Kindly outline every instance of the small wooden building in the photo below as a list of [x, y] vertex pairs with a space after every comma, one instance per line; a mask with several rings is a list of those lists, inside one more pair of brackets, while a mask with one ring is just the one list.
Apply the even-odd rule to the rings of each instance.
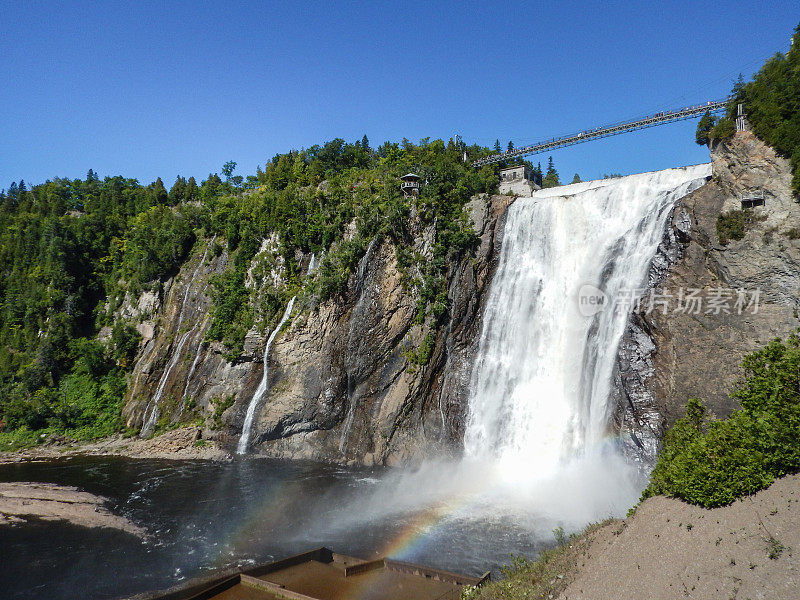
[[401, 189], [406, 196], [419, 195], [420, 189], [420, 176], [413, 173], [409, 173], [399, 178], [402, 180]]

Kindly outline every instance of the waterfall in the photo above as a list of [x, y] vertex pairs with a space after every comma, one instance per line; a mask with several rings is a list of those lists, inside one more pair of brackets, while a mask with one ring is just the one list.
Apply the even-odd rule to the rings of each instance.
[[[181, 336], [170, 360], [167, 366], [162, 373], [155, 394], [145, 409], [144, 423], [140, 434], [142, 438], [150, 435], [154, 429], [160, 415], [159, 404], [170, 375], [172, 371], [177, 364], [184, 346], [194, 331], [194, 326]], [[215, 234], [206, 246], [205, 250], [187, 285], [183, 296], [177, 324], [175, 330], [179, 332], [184, 319], [186, 306], [195, 280], [205, 262], [209, 250], [216, 238]]]
[[251, 435], [251, 431], [256, 409], [268, 390], [268, 376], [269, 372], [268, 365], [270, 348], [275, 338], [283, 326], [289, 318], [296, 298], [296, 296], [291, 298], [278, 324], [268, 337], [264, 353], [263, 364], [263, 375], [258, 387], [249, 404], [247, 410], [241, 436], [238, 443], [237, 450], [238, 455], [246, 453]]
[[[616, 355], [630, 310], [616, 310], [614, 300], [646, 284], [648, 270], [665, 230], [667, 220], [676, 201], [705, 182], [711, 166], [706, 164], [558, 187], [534, 192], [531, 197], [517, 199], [509, 208], [497, 270], [491, 283], [476, 360], [471, 374], [469, 407], [464, 440], [465, 456], [493, 462], [506, 472], [546, 475], [570, 458], [592, 453], [609, 432], [611, 386]], [[580, 311], [579, 296], [587, 290], [606, 296], [605, 310]]]
[[[201, 355], [200, 348], [202, 344], [202, 335], [195, 351], [195, 356], [187, 376], [182, 396], [182, 409], [187, 397], [190, 384], [199, 362]], [[207, 246], [201, 261], [196, 270], [193, 279], [205, 261], [208, 251], [214, 243], [217, 235], [215, 234]], [[206, 319], [208, 319], [208, 314]]]
[[186, 401], [185, 400], [188, 394], [190, 384], [198, 365], [202, 352], [200, 352], [200, 347], [202, 344], [202, 337], [199, 343], [197, 348], [195, 352], [195, 356], [193, 360], [187, 377], [182, 395], [182, 401]]

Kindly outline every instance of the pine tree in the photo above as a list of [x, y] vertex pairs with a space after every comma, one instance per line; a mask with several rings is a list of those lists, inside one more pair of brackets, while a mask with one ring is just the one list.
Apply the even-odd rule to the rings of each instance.
[[152, 184], [152, 190], [155, 199], [155, 203], [160, 205], [167, 204], [169, 197], [168, 193], [160, 177]]
[[184, 194], [184, 198], [186, 202], [190, 202], [198, 198], [198, 187], [195, 179], [192, 175], [188, 180]]
[[186, 187], [186, 181], [184, 177], [178, 176], [175, 182], [169, 192], [169, 197], [172, 203], [177, 204], [185, 199]]
[[556, 187], [561, 185], [558, 174], [554, 166], [552, 156], [550, 156], [548, 161], [548, 165], [547, 172], [542, 182], [542, 187], [547, 188]]
[[369, 142], [368, 138], [366, 134], [363, 135], [361, 142], [361, 148], [365, 150], [370, 150]]
[[576, 172], [571, 183], [573, 184], [577, 183], [581, 183], [582, 181], [579, 175]]
[[496, 141], [494, 145], [494, 150], [497, 154], [501, 153], [501, 146], [498, 138]]

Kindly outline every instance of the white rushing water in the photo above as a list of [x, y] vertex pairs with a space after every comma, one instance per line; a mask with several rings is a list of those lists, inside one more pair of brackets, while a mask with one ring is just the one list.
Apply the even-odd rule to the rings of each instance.
[[[492, 461], [514, 478], [523, 472], [544, 478], [553, 474], [570, 459], [592, 453], [608, 433], [611, 385], [616, 354], [630, 310], [614, 310], [614, 301], [645, 283], [648, 270], [665, 230], [666, 221], [676, 200], [703, 184], [711, 169], [708, 164], [564, 186], [534, 192], [531, 198], [518, 198], [508, 210], [499, 264], [491, 284], [478, 351], [471, 378], [469, 412], [464, 442], [465, 453], [468, 458]], [[595, 287], [606, 294], [606, 308], [592, 315], [578, 309]]]
[[275, 338], [283, 326], [289, 318], [296, 298], [296, 296], [291, 298], [278, 324], [268, 337], [263, 357], [263, 373], [261, 381], [248, 406], [246, 413], [242, 431], [237, 447], [237, 454], [245, 454], [248, 448], [252, 426], [256, 410], [269, 388], [269, 354], [271, 346]]
[[[612, 443], [605, 443], [612, 415], [610, 403], [615, 358], [631, 310], [579, 310], [580, 290], [603, 290], [610, 302], [624, 291], [643, 287], [675, 201], [704, 183], [711, 165], [701, 165], [546, 189], [515, 200], [508, 210], [497, 269], [490, 284], [479, 345], [470, 380], [470, 394], [462, 460], [429, 460], [415, 469], [393, 470], [335, 520], [343, 532], [362, 523], [426, 514], [436, 525], [418, 533], [428, 543], [458, 531], [482, 531], [488, 526], [532, 540], [551, 540], [555, 526], [574, 533], [593, 521], [624, 514], [639, 498], [644, 482], [641, 470]], [[413, 560], [413, 554], [399, 556]]]

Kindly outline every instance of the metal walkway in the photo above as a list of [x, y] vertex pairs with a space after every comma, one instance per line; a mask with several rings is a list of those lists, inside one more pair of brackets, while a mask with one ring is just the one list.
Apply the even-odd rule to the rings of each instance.
[[537, 143], [529, 146], [489, 156], [473, 162], [472, 166], [477, 167], [562, 148], [581, 143], [637, 130], [701, 116], [707, 112], [714, 113], [725, 110], [728, 99], [717, 101], [710, 101], [702, 105], [687, 107], [680, 110], [663, 112], [637, 120], [623, 122]]

